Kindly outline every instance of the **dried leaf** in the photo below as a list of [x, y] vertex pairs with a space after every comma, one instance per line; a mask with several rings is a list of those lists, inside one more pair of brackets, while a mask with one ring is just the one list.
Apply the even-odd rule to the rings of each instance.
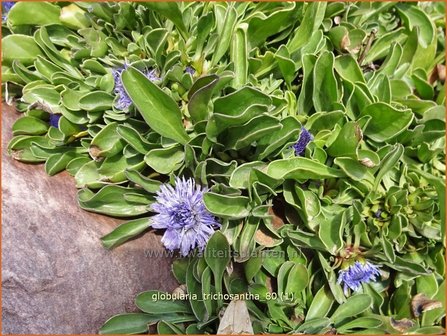
[[250, 318], [247, 307], [245, 301], [239, 300], [232, 300], [226, 309], [222, 318], [220, 322], [217, 334], [237, 335], [244, 334], [254, 334]]
[[416, 295], [412, 298], [411, 305], [412, 310], [414, 317], [418, 317], [424, 312], [439, 308], [442, 308], [442, 302], [441, 302], [437, 300], [431, 300], [424, 294], [421, 293]]
[[395, 329], [402, 333], [406, 331], [410, 328], [414, 326], [414, 321], [410, 320], [411, 319], [405, 318], [400, 320], [396, 320], [393, 318], [391, 318], [390, 321], [391, 326]]

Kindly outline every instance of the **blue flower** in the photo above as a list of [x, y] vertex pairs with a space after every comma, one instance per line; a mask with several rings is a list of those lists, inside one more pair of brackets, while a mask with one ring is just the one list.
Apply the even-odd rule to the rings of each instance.
[[56, 128], [60, 127], [59, 126], [58, 124], [59, 122], [59, 118], [60, 120], [61, 116], [60, 114], [50, 114], [49, 122], [50, 126], [52, 126]]
[[376, 277], [380, 275], [379, 268], [375, 265], [369, 262], [363, 262], [357, 261], [352, 265], [347, 268], [339, 271], [338, 282], [340, 285], [343, 281], [344, 287], [344, 292], [346, 296], [349, 288], [354, 291], [358, 291], [361, 287], [361, 283], [367, 283], [371, 281], [375, 281]]
[[4, 22], [7, 18], [7, 14], [15, 4], [15, 2], [13, 1], [2, 1], [2, 19]]
[[190, 74], [193, 75], [195, 74], [195, 69], [189, 66], [186, 66], [185, 71], [185, 72]]
[[312, 135], [306, 128], [302, 127], [300, 135], [298, 140], [293, 146], [295, 153], [296, 156], [302, 155], [304, 153], [305, 149], [309, 143], [313, 140], [313, 136]]
[[[120, 110], [125, 110], [129, 108], [132, 103], [131, 99], [128, 95], [126, 91], [122, 82], [121, 75], [124, 70], [128, 67], [128, 64], [124, 64], [124, 66], [120, 68], [111, 70], [113, 75], [115, 84], [114, 91], [118, 98], [117, 103], [116, 101], [115, 107]], [[144, 73], [147, 78], [152, 82], [161, 79], [157, 75], [156, 71], [154, 69], [150, 69]]]
[[158, 229], [166, 229], [161, 241], [168, 250], [180, 249], [180, 254], [185, 257], [197, 246], [202, 252], [214, 231], [214, 227], [221, 227], [216, 218], [206, 210], [203, 200], [203, 195], [206, 189], [196, 185], [194, 179], [176, 178], [176, 183], [175, 188], [168, 184], [162, 185], [157, 193], [156, 201], [152, 206], [152, 210], [158, 213], [152, 217], [152, 227]]

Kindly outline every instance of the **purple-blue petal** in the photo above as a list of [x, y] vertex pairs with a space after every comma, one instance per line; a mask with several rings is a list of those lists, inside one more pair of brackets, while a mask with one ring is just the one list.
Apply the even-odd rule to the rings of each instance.
[[344, 269], [339, 271], [338, 280], [339, 284], [343, 283], [344, 287], [344, 292], [346, 296], [348, 292], [348, 288], [354, 291], [360, 290], [362, 283], [368, 283], [371, 281], [375, 281], [376, 277], [380, 275], [379, 267], [369, 262], [363, 262], [357, 261], [346, 269]]
[[50, 126], [54, 126], [52, 127], [58, 128], [59, 126], [59, 120], [61, 117], [61, 115], [59, 114], [50, 114], [49, 122]]
[[295, 156], [299, 156], [303, 154], [308, 144], [313, 140], [313, 136], [312, 135], [306, 128], [302, 127], [298, 141], [293, 145], [293, 147], [295, 151]]
[[179, 248], [181, 242], [181, 238], [179, 232], [176, 230], [169, 229], [167, 230], [166, 230], [161, 240], [162, 242], [168, 250], [174, 250]]
[[[129, 65], [126, 62], [123, 67], [112, 70], [115, 85], [114, 87], [114, 91], [118, 98], [114, 106], [119, 110], [127, 110], [132, 103], [131, 99], [128, 95], [126, 91], [122, 82], [122, 78], [121, 77], [123, 70], [127, 69]], [[155, 81], [160, 80], [155, 69], [149, 69], [144, 73], [147, 78], [151, 81]]]
[[220, 224], [213, 215], [208, 212], [203, 202], [203, 195], [206, 189], [196, 185], [194, 179], [176, 178], [176, 183], [175, 188], [168, 184], [162, 185], [157, 193], [156, 202], [152, 204], [152, 210], [157, 213], [152, 218], [152, 227], [158, 229], [166, 229], [162, 241], [167, 249], [180, 249], [180, 254], [186, 256], [197, 247], [201, 252], [205, 247], [207, 242], [213, 233], [215, 228], [220, 227]]
[[186, 66], [185, 71], [185, 72], [190, 74], [193, 75], [195, 74], [195, 69], [190, 66]]
[[15, 2], [13, 1], [2, 1], [2, 19], [4, 22], [7, 18], [7, 15], [8, 13], [15, 4]]

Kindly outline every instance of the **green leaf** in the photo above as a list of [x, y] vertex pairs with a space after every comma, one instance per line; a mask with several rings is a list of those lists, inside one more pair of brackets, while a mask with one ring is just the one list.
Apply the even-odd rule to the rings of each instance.
[[147, 218], [142, 218], [140, 219], [132, 220], [121, 224], [110, 233], [102, 237], [101, 238], [102, 243], [105, 248], [110, 249], [114, 248], [120, 245], [130, 239], [140, 234], [149, 228], [150, 224], [150, 220]]
[[151, 179], [142, 175], [141, 173], [135, 170], [127, 170], [126, 169], [125, 174], [129, 181], [130, 181], [138, 185], [148, 192], [151, 193], [156, 193], [159, 189], [162, 183], [160, 181]]
[[323, 331], [327, 328], [329, 328], [331, 324], [331, 320], [327, 318], [316, 318], [307, 321], [300, 325], [295, 331], [296, 333], [313, 335], [311, 334], [322, 334], [322, 330]]
[[410, 171], [415, 171], [426, 179], [434, 186], [438, 196], [439, 200], [441, 225], [441, 235], [445, 237], [445, 232], [446, 208], [445, 203], [446, 205], [446, 191], [444, 179], [437, 177], [433, 176], [433, 175], [421, 170], [414, 167], [410, 167]]
[[[299, 202], [296, 203], [295, 206], [300, 205], [301, 208], [298, 210], [302, 218], [305, 223], [311, 230], [315, 230], [317, 225], [319, 225], [319, 220], [316, 220], [321, 212], [321, 205], [319, 197], [313, 192], [309, 190], [304, 190], [295, 184], [294, 188], [295, 190], [291, 193], [295, 192], [299, 199]], [[288, 196], [286, 196], [286, 201], [288, 201]], [[289, 191], [285, 191], [286, 194]], [[291, 196], [294, 197], [294, 195]]]
[[247, 34], [248, 24], [244, 23], [241, 23], [236, 27], [234, 36], [231, 41], [230, 58], [234, 65], [234, 70], [235, 76], [233, 80], [233, 88], [239, 88], [246, 84], [247, 80], [248, 72], [248, 55]]
[[211, 192], [206, 192], [203, 198], [205, 206], [211, 213], [219, 217], [235, 219], [247, 217], [250, 211], [249, 202], [249, 198], [242, 196], [234, 196], [222, 195]]
[[12, 66], [13, 71], [18, 75], [19, 75], [22, 80], [26, 83], [29, 83], [34, 81], [38, 81], [43, 78], [38, 73], [31, 71], [23, 65], [18, 61], [13, 61]]
[[77, 157], [69, 162], [65, 168], [70, 175], [75, 176], [76, 174], [82, 166], [88, 162], [92, 161], [91, 160], [89, 157]]
[[374, 190], [378, 190], [377, 189], [381, 181], [385, 175], [387, 173], [395, 166], [402, 156], [404, 152], [404, 147], [400, 144], [396, 144], [387, 154], [383, 159], [379, 170], [376, 176], [374, 183]]
[[345, 55], [341, 55], [336, 57], [334, 67], [338, 74], [343, 78], [352, 82], [365, 82], [362, 71], [357, 62], [349, 53]]
[[291, 58], [290, 54], [285, 45], [282, 45], [277, 51], [275, 55], [275, 59], [276, 59], [281, 72], [283, 76], [287, 86], [290, 90], [291, 84], [294, 78], [296, 77], [297, 73], [295, 70], [296, 68], [295, 63]]
[[277, 179], [283, 178], [286, 179], [321, 179], [335, 177], [344, 177], [345, 175], [342, 171], [328, 167], [325, 165], [307, 158], [299, 157], [295, 157], [293, 158], [276, 160], [270, 163], [267, 168], [267, 175]]
[[430, 275], [421, 276], [416, 279], [416, 283], [417, 293], [422, 293], [426, 295], [427, 297], [432, 298], [434, 297], [438, 290], [438, 285], [435, 274], [428, 274]]
[[[146, 193], [138, 190], [113, 185], [109, 185], [104, 187], [99, 191], [96, 194], [87, 189], [83, 189], [78, 192], [78, 199], [80, 207], [85, 210], [117, 217], [128, 217], [141, 215], [149, 212], [149, 205], [151, 200]], [[147, 201], [144, 203], [136, 203], [129, 201], [124, 197], [128, 194], [133, 194], [140, 195]]]
[[213, 13], [209, 12], [207, 15], [203, 14], [199, 19], [197, 23], [196, 42], [196, 49], [195, 54], [193, 59], [198, 61], [202, 56], [203, 47], [210, 33], [213, 28], [215, 22]]
[[189, 140], [189, 136], [187, 135], [182, 123], [181, 111], [173, 99], [148, 79], [141, 72], [134, 68], [130, 67], [126, 70], [122, 72], [122, 78], [123, 84], [128, 94], [148, 125], [156, 132], [163, 136], [177, 141], [182, 144], [186, 144]]
[[382, 247], [385, 254], [385, 255], [391, 263], [395, 262], [396, 254], [395, 256], [394, 248], [393, 244], [383, 235], [382, 234], [381, 241]]
[[230, 46], [231, 41], [233, 38], [233, 31], [234, 31], [237, 19], [237, 12], [234, 8], [233, 3], [228, 3], [228, 4], [223, 24], [223, 28], [219, 36], [219, 42], [216, 48], [213, 53], [211, 61], [212, 66], [217, 64], [227, 51]]
[[309, 274], [307, 268], [303, 265], [298, 263], [294, 263], [294, 264], [288, 273], [286, 285], [284, 289], [284, 293], [295, 301], [298, 301], [301, 295], [301, 292], [308, 286], [309, 280]]
[[160, 335], [184, 335], [185, 333], [185, 329], [183, 325], [184, 324], [176, 324], [178, 325], [162, 320], [157, 324], [157, 333]]
[[12, 127], [13, 135], [38, 135], [45, 134], [49, 127], [48, 123], [36, 118], [29, 116], [25, 116], [20, 118], [14, 123]]
[[384, 142], [395, 137], [407, 129], [413, 120], [413, 114], [410, 109], [403, 110], [399, 110], [385, 103], [379, 102], [378, 103], [374, 103], [368, 106], [362, 111], [361, 116], [370, 116], [371, 118], [364, 132], [371, 139], [378, 142]]
[[307, 121], [306, 128], [312, 131], [318, 131], [328, 129], [332, 129], [335, 125], [340, 123], [344, 118], [345, 114], [341, 111], [333, 111], [329, 112], [318, 112], [311, 115]]
[[250, 283], [258, 272], [260, 271], [263, 263], [263, 256], [261, 253], [257, 253], [257, 254], [253, 256], [249, 259], [247, 261], [244, 265], [244, 269], [246, 280]]
[[145, 35], [146, 48], [149, 49], [150, 53], [159, 65], [161, 62], [161, 56], [167, 42], [167, 38], [169, 34], [168, 30], [163, 28], [153, 29], [148, 31]]
[[172, 264], [172, 272], [177, 281], [181, 284], [185, 284], [186, 283], [186, 279], [189, 262], [189, 258], [178, 258], [180, 259], [175, 259]]
[[354, 320], [342, 325], [337, 328], [337, 331], [343, 334], [344, 334], [353, 329], [354, 329], [377, 328], [383, 325], [383, 322], [379, 318], [371, 316], [367, 316], [363, 317], [360, 317]]
[[100, 334], [142, 334], [147, 332], [150, 324], [154, 323], [161, 318], [151, 314], [135, 313], [130, 313], [128, 314], [123, 314], [117, 315], [113, 317], [106, 321], [99, 331]]
[[313, 107], [313, 92], [314, 88], [313, 81], [313, 72], [316, 60], [316, 56], [311, 54], [306, 54], [302, 56], [303, 72], [303, 76], [301, 89], [298, 97], [297, 104], [297, 109], [300, 113], [305, 114], [309, 114], [309, 113]]
[[367, 181], [372, 184], [373, 180], [373, 176], [369, 168], [365, 166], [356, 160], [349, 158], [342, 157], [338, 157], [334, 159], [334, 163], [340, 167], [346, 174], [348, 176], [355, 181]]
[[[43, 56], [42, 52], [32, 37], [24, 35], [18, 34], [14, 34], [6, 36], [2, 39], [2, 59], [5, 65], [12, 64], [13, 61], [18, 61], [26, 66], [33, 64], [34, 60], [39, 56]], [[20, 4], [24, 4], [21, 1]]]
[[258, 161], [253, 161], [255, 162], [250, 162], [239, 165], [232, 173], [230, 178], [229, 185], [234, 188], [245, 189], [250, 188], [250, 182], [249, 180], [252, 170], [257, 169], [262, 169], [267, 166], [264, 162]]
[[133, 128], [129, 126], [123, 125], [119, 125], [116, 129], [116, 131], [121, 137], [124, 140], [137, 151], [142, 154], [145, 154], [156, 147], [155, 145], [150, 143], [145, 139], [142, 136], [138, 131]]
[[277, 276], [277, 282], [278, 292], [279, 294], [283, 294], [285, 293], [285, 289], [287, 285], [288, 281], [288, 275], [293, 267], [294, 267], [294, 262], [290, 261], [285, 261], [279, 268]]
[[[214, 282], [216, 290], [216, 293], [221, 294], [222, 292], [222, 282], [224, 273], [231, 259], [231, 254], [230, 246], [225, 235], [220, 232], [221, 231], [216, 231], [213, 235], [209, 240], [205, 249], [204, 257], [207, 264], [210, 268], [214, 276]], [[218, 299], [218, 305], [220, 309], [223, 303], [221, 299]]]
[[430, 18], [422, 9], [417, 6], [412, 6], [406, 3], [396, 4], [397, 11], [403, 22], [408, 30], [410, 31], [417, 27], [420, 29], [420, 32], [418, 41], [422, 48], [427, 48], [432, 42], [435, 38], [435, 27], [432, 20]]
[[292, 24], [293, 20], [297, 16], [296, 3], [282, 3], [283, 8], [276, 8], [271, 14], [267, 16], [260, 11], [256, 13], [258, 15], [253, 15], [248, 22], [248, 41], [251, 49], [252, 49], [266, 42], [267, 38], [279, 33], [284, 30]]
[[299, 26], [295, 31], [293, 37], [288, 41], [287, 46], [288, 50], [292, 53], [304, 45], [309, 41], [314, 31], [319, 29], [324, 19], [327, 3], [325, 2], [314, 2], [308, 4], [305, 12], [304, 17]]
[[143, 5], [156, 12], [164, 16], [173, 22], [179, 30], [183, 37], [187, 40], [187, 30], [183, 21], [183, 16], [178, 3], [174, 2], [144, 2]]
[[[10, 24], [14, 26], [27, 25], [36, 25], [40, 26], [52, 24], [60, 24], [60, 18], [59, 20], [61, 10], [59, 6], [52, 4], [48, 2], [25, 2], [19, 1], [14, 5], [8, 13], [7, 19]], [[3, 48], [5, 47], [3, 44]]]
[[338, 280], [334, 270], [329, 264], [328, 262], [323, 255], [319, 251], [318, 253], [318, 257], [329, 286], [330, 289], [332, 294], [333, 294], [334, 298], [339, 304], [343, 304], [346, 300], [343, 289], [337, 280]]
[[176, 145], [175, 146], [164, 148], [153, 149], [148, 152], [145, 157], [145, 161], [149, 167], [150, 167], [160, 174], [169, 174], [174, 171], [178, 169], [181, 165], [185, 158], [185, 154], [181, 145]]
[[347, 51], [349, 48], [350, 44], [349, 33], [348, 29], [344, 26], [337, 26], [330, 29], [328, 35], [332, 43], [336, 49], [338, 51], [342, 51], [340, 52]]
[[41, 145], [44, 147], [50, 147], [49, 138], [42, 136], [30, 136], [20, 135], [12, 138], [8, 145], [8, 153], [15, 159], [24, 162], [42, 162], [46, 160], [35, 156], [32, 151], [32, 145], [36, 144]]
[[50, 156], [47, 160], [45, 164], [45, 169], [46, 173], [50, 176], [52, 176], [60, 172], [65, 169], [68, 163], [76, 157], [76, 155], [74, 151], [69, 151], [62, 154], [54, 154]]
[[236, 252], [236, 256], [234, 257], [235, 261], [240, 262], [244, 262], [249, 260], [255, 250], [256, 245], [255, 240], [255, 235], [259, 227], [260, 219], [253, 216], [248, 217], [243, 226], [241, 232], [237, 238], [236, 242], [233, 244]]
[[144, 312], [147, 313], [156, 315], [174, 313], [190, 313], [192, 312], [187, 302], [187, 301], [168, 299], [170, 298], [163, 299], [163, 294], [165, 297], [168, 293], [155, 290], [151, 290], [139, 294], [136, 298], [135, 302], [137, 307]]
[[401, 41], [407, 37], [403, 32], [404, 28], [399, 28], [392, 31], [384, 34], [377, 38], [368, 52], [364, 60], [361, 65], [365, 64], [369, 64], [373, 62], [386, 56], [390, 49], [392, 42], [403, 42]]
[[282, 127], [269, 135], [267, 134], [257, 141], [256, 150], [257, 154], [255, 155], [261, 160], [278, 151], [296, 142], [300, 133], [301, 125], [295, 117], [289, 116], [280, 121]]
[[202, 76], [196, 80], [188, 93], [188, 110], [194, 123], [198, 123], [203, 120], [207, 120], [209, 112], [208, 111], [208, 104], [210, 101], [215, 87], [220, 78], [216, 74], [210, 74], [212, 75]]
[[327, 251], [326, 247], [322, 242], [320, 238], [314, 234], [313, 234], [298, 230], [293, 231], [287, 232], [287, 235], [291, 240], [293, 244], [299, 247], [308, 247], [316, 250], [323, 251]]
[[338, 250], [342, 248], [342, 234], [346, 221], [345, 214], [344, 213], [340, 214], [331, 214], [331, 217], [325, 216], [324, 219], [320, 220], [319, 231], [319, 236], [321, 240], [331, 254], [335, 255]]
[[[440, 301], [443, 303], [443, 307], [438, 308], [427, 311], [424, 312], [422, 316], [422, 326], [431, 326], [435, 324], [436, 322], [441, 320], [443, 316], [445, 316], [446, 313], [445, 308], [445, 287], [446, 285], [444, 280], [439, 286], [438, 289], [437, 293], [433, 296], [433, 299], [436, 300]], [[425, 288], [425, 283], [424, 286]]]
[[79, 107], [84, 110], [92, 112], [98, 112], [107, 110], [112, 108], [114, 97], [108, 93], [103, 91], [93, 91], [81, 97], [79, 101]]
[[242, 126], [236, 126], [228, 128], [225, 132], [222, 133], [220, 143], [224, 144], [227, 149], [233, 149], [238, 150], [246, 147], [265, 136], [274, 133], [282, 127], [281, 123], [275, 118], [268, 115], [260, 115], [262, 116], [255, 117]]
[[99, 131], [96, 135], [92, 140], [90, 144], [89, 151], [90, 155], [95, 159], [106, 157], [110, 157], [114, 156], [122, 151], [123, 147], [123, 141], [117, 132], [118, 122], [112, 122]]
[[355, 157], [359, 143], [362, 139], [362, 132], [357, 122], [347, 122], [343, 126], [334, 142], [328, 147], [327, 152], [330, 155], [334, 157], [346, 156], [351, 157]]
[[344, 320], [346, 318], [358, 315], [365, 311], [370, 307], [372, 303], [372, 299], [366, 294], [359, 294], [352, 296], [344, 303], [339, 306], [334, 312], [331, 317], [332, 321], [337, 324]]
[[230, 126], [241, 125], [249, 121], [254, 117], [262, 114], [268, 111], [268, 107], [271, 103], [271, 98], [260, 91], [250, 87], [243, 87], [241, 89], [223, 97], [216, 99], [214, 103], [214, 112], [207, 126], [207, 136], [211, 139], [215, 138], [220, 133]]
[[324, 318], [329, 312], [334, 302], [334, 298], [327, 286], [323, 286], [316, 294], [313, 299], [309, 308], [306, 315], [306, 322], [316, 318]]
[[339, 102], [340, 97], [334, 72], [334, 53], [327, 51], [320, 54], [316, 61], [313, 71], [313, 101], [316, 112], [323, 111], [331, 111], [334, 109], [335, 103]]
[[202, 293], [206, 295], [203, 299], [203, 302], [205, 306], [208, 316], [213, 316], [213, 302], [210, 298], [211, 293], [212, 295], [211, 281], [212, 273], [210, 267], [206, 267], [202, 274], [201, 280], [202, 288]]
[[188, 297], [192, 310], [193, 311], [197, 321], [204, 321], [208, 320], [207, 312], [206, 307], [203, 301], [203, 297], [202, 288], [201, 284], [198, 279], [195, 278], [194, 274], [197, 263], [197, 259], [190, 262], [188, 268], [186, 276], [186, 286], [188, 290], [189, 297]]

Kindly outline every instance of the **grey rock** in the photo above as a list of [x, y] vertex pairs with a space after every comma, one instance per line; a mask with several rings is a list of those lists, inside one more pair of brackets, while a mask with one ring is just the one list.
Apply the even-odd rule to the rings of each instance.
[[52, 177], [47, 176], [42, 166], [21, 163], [8, 156], [6, 150], [8, 141], [12, 137], [11, 130], [12, 123], [19, 117], [19, 113], [4, 104], [2, 111], [2, 141], [3, 145], [2, 164], [2, 334], [30, 334], [97, 333], [101, 325], [114, 314], [135, 311], [134, 298], [140, 292], [151, 289], [172, 291], [177, 285], [170, 271], [172, 259], [159, 257], [147, 258], [146, 250], [164, 251], [158, 234], [150, 232], [111, 251], [104, 249], [98, 239], [124, 221], [86, 212], [79, 208], [76, 201], [76, 190], [73, 178], [65, 172]]

